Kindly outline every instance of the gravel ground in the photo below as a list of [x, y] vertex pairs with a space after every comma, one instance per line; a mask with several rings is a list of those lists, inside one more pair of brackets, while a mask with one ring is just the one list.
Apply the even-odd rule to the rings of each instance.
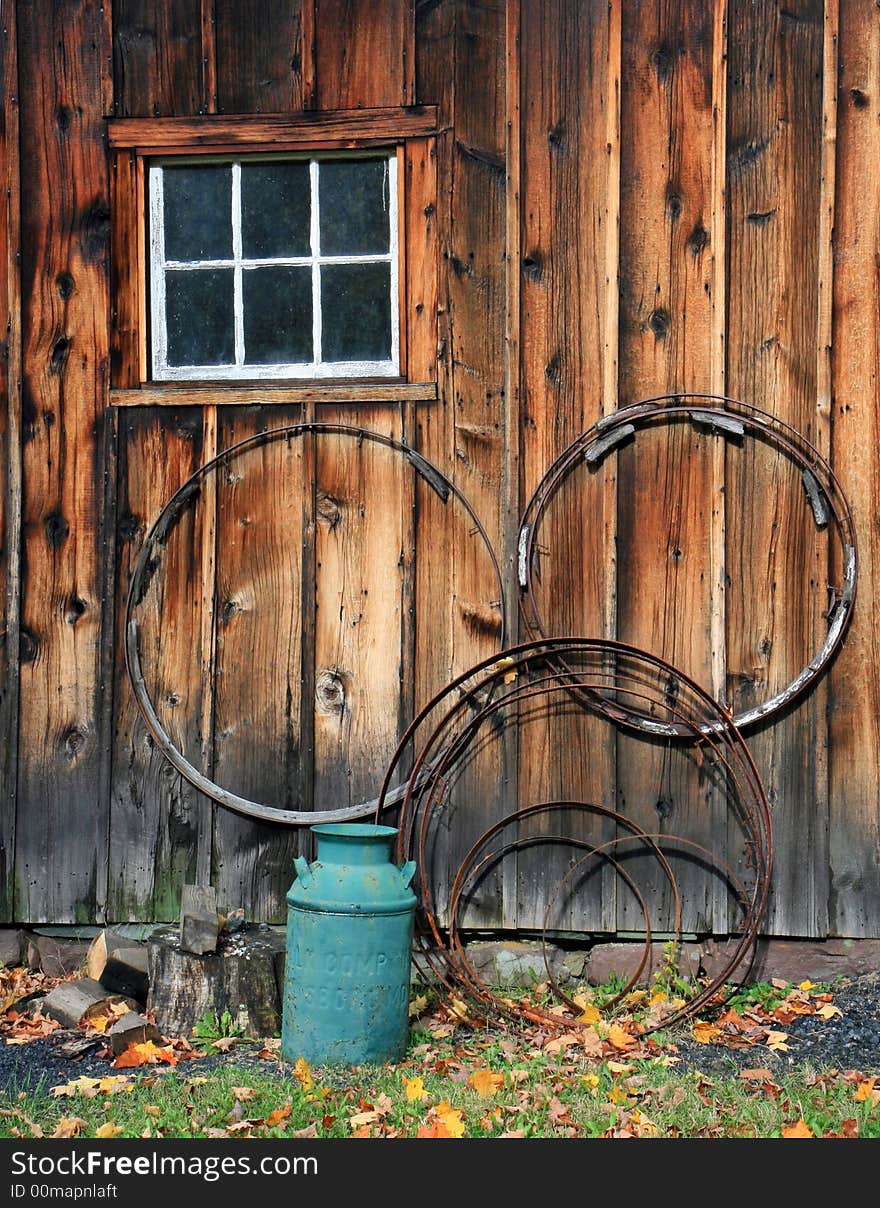
[[[805, 1064], [817, 1070], [856, 1070], [867, 1075], [880, 1074], [880, 972], [843, 980], [834, 986], [834, 1001], [843, 1013], [826, 1022], [815, 1016], [801, 1016], [785, 1029], [789, 1034], [789, 1052], [772, 1052], [762, 1045], [740, 1050], [696, 1043], [685, 1033], [675, 1039], [681, 1061], [677, 1069], [696, 1068], [708, 1075], [734, 1074], [741, 1068], [764, 1067], [779, 1075]], [[92, 1051], [75, 1060], [58, 1052], [60, 1045], [81, 1033], [57, 1032], [24, 1045], [0, 1045], [0, 1093], [36, 1089], [41, 1083], [46, 1089], [82, 1076], [95, 1077], [114, 1073], [109, 1061]], [[257, 1057], [257, 1046], [237, 1046], [227, 1053], [217, 1053], [195, 1061], [181, 1062], [177, 1072], [203, 1075], [220, 1066], [228, 1065], [270, 1072], [278, 1068], [275, 1062]], [[166, 1066], [152, 1066], [130, 1072], [155, 1074], [170, 1068]]]

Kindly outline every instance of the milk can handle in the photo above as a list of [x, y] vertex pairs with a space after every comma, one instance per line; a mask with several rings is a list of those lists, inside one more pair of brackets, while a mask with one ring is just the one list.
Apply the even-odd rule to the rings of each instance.
[[416, 873], [416, 861], [408, 861], [399, 868], [402, 886], [407, 888]]
[[298, 877], [305, 887], [311, 881], [311, 870], [307, 860], [304, 856], [300, 855], [294, 859], [294, 866]]

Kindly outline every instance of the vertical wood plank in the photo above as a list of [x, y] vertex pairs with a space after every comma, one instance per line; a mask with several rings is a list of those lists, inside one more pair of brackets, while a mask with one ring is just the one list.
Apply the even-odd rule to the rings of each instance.
[[880, 292], [880, 193], [876, 187], [876, 166], [880, 160], [880, 27], [875, 6], [865, 0], [840, 0], [840, 24], [836, 194], [834, 220], [833, 337], [831, 356], [833, 419], [832, 461], [853, 507], [859, 550], [859, 593], [849, 634], [830, 674], [830, 934], [859, 937], [876, 935], [880, 889], [880, 664], [878, 657], [875, 603], [880, 585], [880, 537], [875, 520], [880, 511], [878, 390], [880, 386]]
[[14, 921], [14, 867], [18, 737], [21, 502], [21, 327], [19, 109], [15, 6], [7, 3], [2, 24], [2, 70], [0, 74], [0, 181], [4, 202], [0, 215], [0, 332], [0, 394], [7, 402], [0, 415], [0, 580], [4, 588], [0, 619], [0, 802], [0, 920]]
[[[420, 12], [417, 39], [419, 100], [440, 105], [438, 229], [441, 251], [438, 405], [420, 414], [420, 447], [453, 479], [476, 510], [495, 550], [502, 549], [505, 488], [504, 460], [506, 275], [505, 270], [506, 185], [505, 6], [451, 3]], [[449, 679], [499, 647], [499, 602], [490, 564], [479, 537], [464, 526], [459, 510], [444, 504], [421, 482], [417, 484], [417, 535], [416, 633], [417, 701], [426, 700]], [[502, 747], [495, 742], [473, 761], [459, 784], [455, 809], [437, 835], [434, 879], [440, 904], [445, 901], [448, 877], [477, 834], [515, 798], [515, 789], [506, 783]], [[495, 876], [482, 883], [479, 903], [467, 915], [468, 924], [499, 924], [503, 913], [501, 877]]]
[[219, 113], [279, 113], [303, 108], [301, 25], [301, 3], [294, 0], [216, 0], [217, 101]]
[[[714, 126], [713, 46], [723, 6], [652, 2], [623, 10], [623, 60], [620, 288], [620, 394], [623, 404], [668, 391], [705, 391], [712, 381], [712, 235]], [[697, 435], [688, 423], [641, 435], [618, 455], [618, 637], [660, 655], [711, 689], [712, 510], [721, 504], [721, 482], [714, 479], [713, 439]], [[663, 746], [619, 735], [617, 746], [619, 807], [647, 830], [670, 831], [713, 846], [710, 790], [691, 775], [693, 768]], [[699, 869], [681, 860], [675, 867], [684, 901], [686, 931], [710, 930], [715, 888]], [[649, 898], [655, 925], [670, 928], [668, 889], [660, 880]], [[641, 912], [628, 894], [617, 909], [620, 927], [641, 929]]]
[[111, 233], [110, 281], [112, 310], [110, 335], [111, 385], [120, 388], [135, 388], [141, 383], [142, 329], [142, 286], [145, 279], [146, 266], [141, 262], [140, 253], [142, 245], [143, 205], [138, 203], [140, 174], [136, 154], [122, 151], [111, 157], [111, 195], [113, 218]]
[[406, 104], [411, 85], [411, 74], [406, 61], [413, 41], [412, 26], [414, 15], [411, 0], [386, 0], [380, 6], [365, 0], [314, 0], [315, 62], [315, 83], [316, 107], [320, 109], [353, 109]]
[[110, 28], [106, 8], [90, 0], [75, 7], [20, 6], [18, 35], [22, 185], [23, 425], [22, 654], [18, 825], [16, 841], [17, 913], [22, 920], [91, 921], [95, 909], [96, 815], [106, 804], [97, 801], [99, 752], [100, 517], [102, 494], [102, 415], [108, 383], [108, 175], [104, 144], [104, 115], [109, 107]]
[[113, 0], [113, 68], [115, 113], [119, 116], [164, 116], [206, 113], [212, 110], [213, 53], [205, 45], [205, 15], [203, 0]]
[[[617, 280], [620, 30], [619, 6], [586, 6], [562, 0], [548, 5], [523, 4], [523, 141], [521, 289], [522, 301], [522, 493], [525, 500], [564, 447], [616, 402], [616, 329]], [[614, 553], [614, 477], [613, 470], [589, 481], [578, 471], [552, 499], [541, 531], [537, 589], [549, 633], [608, 637], [613, 633]], [[559, 696], [542, 723], [532, 722], [520, 733], [520, 804], [561, 797], [614, 804], [614, 733]], [[573, 849], [540, 847], [520, 858], [518, 917], [520, 926], [539, 927], [554, 886], [569, 866]], [[553, 923], [582, 930], [613, 930], [615, 882], [599, 872], [588, 904], [581, 893]], [[613, 827], [584, 815], [573, 815], [565, 830], [574, 837], [599, 842], [613, 835]], [[559, 832], [559, 820], [547, 816], [541, 821], [547, 831]]]
[[[819, 0], [800, 0], [793, 4], [731, 2], [728, 108], [728, 232], [729, 260], [728, 389], [732, 394], [776, 414], [817, 444], [825, 420], [817, 421], [817, 338], [822, 130], [823, 9]], [[824, 635], [827, 567], [820, 561], [823, 542], [812, 523], [798, 478], [783, 457], [774, 457], [756, 441], [727, 451], [728, 701], [736, 711], [782, 686], [803, 666]], [[828, 890], [826, 818], [817, 789], [821, 773], [816, 750], [826, 741], [820, 698], [815, 693], [748, 739], [771, 804], [778, 851], [799, 856], [777, 860], [767, 926], [778, 934], [815, 935], [824, 933]]]
[[[303, 756], [300, 743], [302, 606], [308, 587], [303, 583], [301, 559], [304, 504], [303, 440], [274, 440], [229, 460], [216, 481], [217, 542], [215, 619], [216, 645], [213, 744], [213, 779], [222, 786], [260, 803], [294, 809], [309, 808], [302, 800]], [[231, 907], [244, 906], [248, 917], [279, 922], [285, 918], [285, 895], [293, 878], [292, 860], [300, 849], [300, 830], [245, 817], [222, 807], [214, 815], [214, 882], [222, 901]], [[219, 417], [219, 447], [226, 449], [258, 431], [300, 422], [300, 410], [271, 408], [224, 408]]]
[[[116, 534], [115, 686], [109, 851], [108, 919], [115, 921], [171, 921], [178, 917], [181, 886], [195, 879], [203, 813], [211, 805], [170, 766], [149, 735], [134, 703], [123, 659], [125, 604], [131, 575], [144, 537], [167, 501], [203, 460], [203, 421], [199, 409], [121, 409], [119, 419]], [[178, 749], [198, 767], [201, 741], [200, 722], [204, 711], [201, 642], [203, 612], [213, 601], [201, 597], [201, 559], [204, 542], [204, 507], [201, 497], [186, 508], [159, 548], [161, 559], [136, 614], [140, 629], [140, 654], [146, 682], [161, 722]]]
[[[402, 456], [369, 440], [361, 442], [349, 436], [318, 435], [315, 450], [315, 529], [314, 734], [315, 762], [314, 805], [317, 810], [342, 807], [376, 798], [385, 768], [402, 731], [401, 654], [404, 623], [406, 572], [405, 483], [413, 473]], [[400, 439], [400, 418], [392, 409], [377, 406], [319, 416], [320, 421], [348, 423]]]

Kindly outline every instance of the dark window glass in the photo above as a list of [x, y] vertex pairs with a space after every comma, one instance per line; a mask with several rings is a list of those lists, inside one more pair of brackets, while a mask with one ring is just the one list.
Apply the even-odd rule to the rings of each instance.
[[322, 322], [322, 356], [326, 361], [376, 361], [389, 359], [391, 354], [390, 266], [387, 262], [344, 265], [323, 265], [321, 271]]
[[310, 176], [308, 162], [276, 162], [241, 165], [242, 247], [244, 258], [259, 258], [305, 256], [310, 255]]
[[295, 363], [311, 362], [313, 358], [311, 269], [303, 266], [275, 266], [243, 270], [245, 361], [249, 364]]
[[322, 255], [384, 254], [389, 252], [390, 242], [388, 160], [361, 161], [338, 160], [321, 162], [319, 169], [320, 247]]
[[185, 271], [168, 271], [165, 278], [166, 300], [167, 360], [171, 366], [234, 364], [233, 269], [196, 269]]
[[233, 254], [231, 196], [232, 171], [230, 166], [165, 167], [163, 172], [164, 184], [164, 210], [165, 260], [194, 261], [212, 259], [231, 259]]

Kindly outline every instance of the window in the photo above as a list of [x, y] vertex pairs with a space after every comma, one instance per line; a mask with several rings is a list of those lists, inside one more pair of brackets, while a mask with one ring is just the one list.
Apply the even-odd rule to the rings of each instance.
[[111, 404], [122, 406], [211, 404], [415, 401], [436, 399], [439, 335], [436, 148], [437, 114], [434, 107], [406, 107], [345, 112], [178, 118], [114, 118], [107, 121], [111, 159]]
[[227, 161], [158, 160], [150, 163], [151, 359], [154, 380], [363, 377], [399, 375], [397, 156], [388, 151], [367, 156], [322, 158], [241, 157]]

